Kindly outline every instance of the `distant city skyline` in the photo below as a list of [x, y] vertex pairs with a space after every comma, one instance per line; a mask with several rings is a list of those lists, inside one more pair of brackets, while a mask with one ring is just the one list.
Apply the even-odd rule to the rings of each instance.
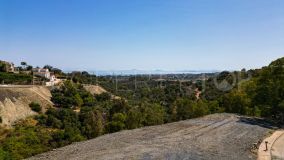
[[0, 0], [0, 60], [7, 60], [19, 65], [21, 61], [25, 61], [34, 66], [41, 66], [48, 64], [66, 71], [75, 70], [100, 71], [131, 70], [135, 69], [151, 71], [158, 70], [170, 71], [195, 70], [199, 71], [218, 70], [228, 70], [253, 69], [268, 65], [271, 61], [284, 56], [284, 1], [278, 0], [181, 0], [84, 0], [48, 0], [44, 1], [32, 0]]

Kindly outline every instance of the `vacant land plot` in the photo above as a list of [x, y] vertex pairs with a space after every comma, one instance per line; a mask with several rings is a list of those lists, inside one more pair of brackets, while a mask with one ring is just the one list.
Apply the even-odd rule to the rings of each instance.
[[267, 125], [262, 121], [230, 114], [215, 114], [201, 118], [163, 125], [143, 128], [129, 131], [124, 131], [113, 134], [105, 135], [95, 139], [79, 143], [73, 144], [69, 146], [31, 158], [32, 159], [41, 160], [45, 159], [56, 160], [80, 160], [99, 159], [103, 160], [122, 159], [141, 159], [145, 160], [156, 159], [170, 159], [205, 160], [245, 160], [256, 159], [256, 155], [251, 152], [250, 149], [254, 143], [256, 143], [261, 140], [271, 131], [269, 125]]

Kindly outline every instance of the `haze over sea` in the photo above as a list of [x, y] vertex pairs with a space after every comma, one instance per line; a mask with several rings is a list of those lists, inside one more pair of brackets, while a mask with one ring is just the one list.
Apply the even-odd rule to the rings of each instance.
[[[131, 70], [96, 70], [88, 70], [87, 72], [90, 74], [94, 74], [98, 76], [118, 75], [125, 75], [123, 76], [130, 75], [155, 75], [172, 74], [197, 74], [208, 73], [212, 73], [221, 72], [218, 70], [178, 70], [174, 71], [166, 70], [140, 70], [135, 69]], [[69, 72], [73, 72], [71, 71], [66, 71]]]

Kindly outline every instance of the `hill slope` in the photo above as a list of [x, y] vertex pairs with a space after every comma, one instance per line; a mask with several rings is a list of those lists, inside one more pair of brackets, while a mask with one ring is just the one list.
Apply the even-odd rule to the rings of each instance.
[[96, 85], [85, 85], [84, 88], [89, 92], [92, 94], [101, 94], [107, 92], [105, 89], [100, 86]]
[[36, 114], [30, 109], [29, 104], [32, 102], [36, 102], [38, 103], [44, 108], [52, 106], [52, 102], [50, 100], [51, 95], [49, 89], [45, 87], [41, 86], [17, 86], [3, 87], [4, 86], [0, 87], [0, 117], [1, 115], [3, 121], [2, 125], [10, 126], [12, 124], [16, 121], [27, 117]]
[[32, 160], [50, 159], [55, 160], [59, 159], [78, 160], [100, 159], [104, 160], [117, 159], [193, 159], [197, 160], [206, 159], [218, 160], [223, 159], [225, 160], [230, 159], [243, 160], [256, 159], [256, 155], [250, 152], [250, 147], [265, 136], [270, 131], [269, 127], [263, 126], [263, 123], [252, 119], [238, 116], [231, 114], [215, 114], [200, 118], [179, 122], [158, 126], [149, 127], [128, 131], [123, 131], [118, 133], [106, 135], [92, 140], [73, 144], [57, 150], [33, 157]]

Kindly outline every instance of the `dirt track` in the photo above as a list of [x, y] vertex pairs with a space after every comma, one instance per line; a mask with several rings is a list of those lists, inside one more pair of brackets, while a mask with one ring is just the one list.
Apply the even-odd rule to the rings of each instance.
[[268, 133], [270, 131], [269, 126], [263, 126], [263, 122], [258, 122], [258, 121], [230, 114], [215, 114], [200, 118], [158, 126], [149, 127], [128, 131], [123, 131], [118, 133], [106, 135], [95, 139], [84, 142], [76, 143], [66, 147], [31, 158], [31, 159], [36, 160], [50, 159], [51, 160], [82, 160], [99, 159], [103, 160], [120, 159], [141, 159], [145, 160], [156, 159], [168, 159], [173, 160], [177, 159], [198, 160], [234, 160], [243, 160], [256, 159], [256, 155], [250, 152], [250, 147], [259, 140], [264, 138]]
[[273, 144], [272, 145], [271, 153], [272, 155], [272, 159], [275, 160], [283, 160], [284, 158], [284, 146], [283, 148], [284, 144], [284, 132], [283, 130], [279, 132], [283, 133], [280, 135], [282, 136], [277, 137], [277, 138]]

